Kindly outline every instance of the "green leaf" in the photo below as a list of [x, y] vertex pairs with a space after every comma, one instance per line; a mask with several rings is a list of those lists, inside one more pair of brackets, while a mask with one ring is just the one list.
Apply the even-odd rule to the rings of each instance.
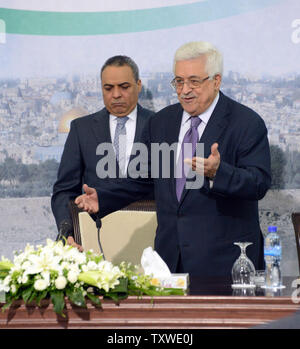
[[41, 292], [39, 292], [37, 293], [36, 298], [37, 305], [40, 307], [41, 305], [41, 300], [46, 298], [48, 293], [48, 292], [49, 291], [45, 290]]
[[154, 286], [144, 287], [145, 288], [139, 287], [137, 287], [133, 284], [132, 283], [128, 289], [128, 294], [131, 295], [140, 296], [144, 295], [151, 296], [160, 296], [181, 295], [185, 295], [185, 291], [183, 289], [169, 288], [158, 288]]
[[110, 298], [116, 302], [120, 302], [119, 301], [127, 298], [128, 296], [128, 279], [126, 278], [120, 278], [119, 281], [121, 282], [112, 289], [104, 294], [104, 298]]
[[[119, 303], [120, 300], [125, 299], [121, 296], [118, 295], [120, 294], [109, 292], [105, 294], [104, 298], [109, 298], [116, 302], [117, 303]], [[126, 296], [127, 298], [127, 295]]]
[[114, 288], [110, 290], [110, 293], [127, 293], [128, 289], [128, 279], [126, 278], [120, 278], [119, 280], [119, 284], [114, 287]]
[[28, 301], [28, 303], [32, 302], [35, 298], [36, 299], [37, 294], [36, 291], [33, 291]]
[[0, 270], [9, 270], [15, 265], [9, 261], [0, 261]]
[[67, 293], [66, 291], [69, 300], [74, 304], [80, 307], [84, 307], [86, 306], [85, 299], [81, 290], [75, 290], [73, 291], [67, 290]]
[[145, 295], [154, 296], [162, 296], [179, 295], [184, 295], [185, 293], [183, 289], [167, 288], [157, 288], [154, 286], [153, 286], [146, 289], [144, 289], [143, 292]]
[[88, 292], [87, 295], [87, 297], [91, 300], [93, 304], [97, 306], [101, 306], [101, 302], [99, 296], [97, 296], [93, 294]]
[[89, 257], [96, 263], [97, 263], [97, 264], [103, 260], [103, 256], [100, 254], [101, 255], [96, 255], [92, 253], [91, 253]]
[[11, 300], [7, 302], [2, 306], [2, 312], [3, 312], [10, 307], [13, 302], [13, 300]]
[[50, 293], [52, 304], [53, 302], [54, 310], [55, 312], [60, 315], [64, 317], [66, 316], [63, 314], [63, 310], [65, 306], [64, 295], [65, 294], [61, 291], [53, 291]]
[[165, 295], [185, 295], [185, 291], [184, 289], [168, 288], [164, 288], [162, 292], [164, 296]]
[[30, 298], [32, 294], [33, 290], [32, 288], [29, 288], [25, 289], [22, 293], [22, 298], [25, 303], [27, 303]]
[[9, 273], [9, 271], [7, 270], [0, 270], [0, 279], [4, 279]]

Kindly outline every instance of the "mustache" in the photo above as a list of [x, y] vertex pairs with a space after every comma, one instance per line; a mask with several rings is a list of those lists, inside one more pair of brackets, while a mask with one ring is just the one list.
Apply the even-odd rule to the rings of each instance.
[[187, 93], [181, 93], [179, 97], [182, 98], [183, 98], [190, 97], [188, 98], [193, 97], [197, 97], [191, 92]]

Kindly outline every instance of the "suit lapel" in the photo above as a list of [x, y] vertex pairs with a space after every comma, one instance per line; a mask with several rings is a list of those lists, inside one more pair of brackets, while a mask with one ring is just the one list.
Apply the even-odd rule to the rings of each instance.
[[[182, 119], [183, 114], [183, 110], [180, 104], [178, 104], [178, 108], [177, 109], [174, 113], [174, 115], [170, 116], [170, 120], [169, 127], [166, 127], [165, 131], [166, 133], [165, 141], [170, 145], [171, 145], [178, 142]], [[176, 180], [175, 176], [176, 170], [176, 152], [173, 157], [171, 153], [170, 160], [170, 182], [169, 180], [170, 187], [170, 191], [172, 196], [172, 200], [173, 202], [177, 202], [176, 187]]]
[[[138, 103], [137, 106], [137, 111], [136, 126], [134, 139], [134, 143], [132, 148], [130, 157], [128, 165], [129, 167], [130, 162], [133, 160], [136, 155], [136, 151], [134, 149], [134, 145], [135, 143], [139, 143], [144, 141], [143, 137], [143, 133], [145, 129], [147, 121], [149, 120], [147, 114], [146, 116], [144, 110]], [[127, 175], [129, 175], [128, 172], [128, 166], [127, 169]]]
[[135, 133], [134, 142], [140, 142], [142, 138], [142, 133], [145, 126], [148, 118], [144, 116], [143, 108], [138, 104], [137, 107], [137, 111], [136, 128]]
[[[228, 114], [229, 114], [228, 101], [227, 97], [220, 92], [219, 100], [211, 116], [199, 141], [199, 143], [204, 143], [204, 158], [208, 158], [211, 152], [211, 145], [219, 140], [222, 134], [228, 125], [229, 121]], [[181, 205], [187, 194], [191, 191], [184, 188], [179, 204]]]
[[112, 143], [111, 134], [110, 136], [109, 118], [109, 114], [105, 107], [104, 109], [103, 109], [97, 113], [95, 115], [93, 119], [94, 124], [93, 131], [95, 138], [96, 136], [97, 142], [98, 144], [106, 142], [108, 143]]
[[211, 145], [219, 140], [220, 137], [228, 125], [229, 121], [228, 115], [229, 111], [227, 97], [220, 92], [219, 100], [214, 110], [204, 131], [199, 142], [204, 144], [204, 157], [206, 158], [210, 155], [211, 151]]
[[165, 139], [168, 144], [170, 145], [178, 142], [179, 134], [181, 126], [182, 117], [183, 113], [183, 110], [180, 104], [178, 104], [178, 108], [175, 109], [174, 114], [175, 115], [170, 116], [168, 127], [165, 128], [166, 135]]
[[[109, 114], [106, 108], [104, 108], [95, 115], [93, 119], [93, 127], [92, 127], [94, 135], [97, 141], [97, 145], [104, 143], [107, 143], [112, 144], [112, 140], [110, 131], [109, 118]], [[114, 156], [113, 158], [116, 163], [116, 173], [117, 179], [119, 176], [119, 165], [114, 153], [113, 152]]]

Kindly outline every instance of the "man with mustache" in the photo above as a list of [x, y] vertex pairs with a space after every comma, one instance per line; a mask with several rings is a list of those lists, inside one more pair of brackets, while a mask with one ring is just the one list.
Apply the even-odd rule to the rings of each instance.
[[[101, 70], [101, 85], [105, 108], [98, 112], [72, 121], [69, 134], [67, 138], [59, 168], [57, 181], [54, 185], [51, 203], [58, 229], [61, 230], [62, 223], [67, 229], [63, 233], [69, 244], [76, 246], [81, 250], [83, 249], [74, 242], [72, 221], [69, 210], [69, 201], [74, 199], [82, 193], [82, 183], [87, 183], [91, 186], [105, 187], [109, 181], [113, 183], [126, 181], [125, 177], [131, 156], [131, 150], [135, 142], [141, 142], [143, 133], [151, 117], [154, 113], [138, 105], [138, 97], [142, 87], [138, 67], [130, 57], [124, 56], [113, 56], [106, 61]], [[102, 144], [110, 144], [113, 148], [114, 157], [109, 160], [117, 161], [116, 171], [111, 178], [99, 178], [96, 168], [102, 156], [97, 154], [97, 147]]]
[[[177, 142], [177, 154], [174, 161], [170, 161], [171, 178], [153, 178], [157, 212], [158, 225], [155, 242], [155, 249], [169, 266], [171, 272], [186, 272], [192, 275], [209, 276], [230, 276], [232, 265], [241, 252], [233, 242], [248, 241], [253, 243], [247, 250], [247, 254], [258, 270], [264, 267], [263, 254], [263, 236], [260, 229], [258, 213], [258, 200], [263, 198], [271, 184], [270, 165], [270, 153], [266, 127], [261, 117], [251, 109], [225, 96], [220, 90], [223, 71], [223, 61], [221, 53], [212, 45], [206, 42], [189, 42], [176, 51], [174, 59], [174, 78], [171, 83], [178, 96], [179, 103], [164, 108], [151, 119], [149, 127], [150, 143], [166, 143], [170, 145]], [[133, 182], [121, 191], [84, 186], [85, 194], [76, 198], [77, 205], [91, 213], [97, 213], [102, 217], [128, 203], [147, 192], [146, 181]], [[201, 188], [188, 186], [189, 182], [182, 174], [183, 163], [187, 163], [197, 172], [204, 174], [204, 182]], [[186, 143], [191, 143], [194, 149], [197, 142], [204, 145], [204, 155], [187, 158], [181, 156]], [[171, 175], [178, 172], [182, 175]]]

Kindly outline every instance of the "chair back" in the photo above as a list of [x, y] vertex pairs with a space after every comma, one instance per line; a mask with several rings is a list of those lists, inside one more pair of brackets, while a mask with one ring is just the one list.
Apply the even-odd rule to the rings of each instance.
[[[155, 202], [151, 200], [144, 200], [132, 204], [121, 210], [112, 213], [101, 219], [100, 240], [104, 255], [106, 260], [110, 261], [116, 265], [123, 261], [130, 262], [135, 265], [139, 265], [141, 260], [142, 253], [145, 248], [150, 246], [154, 248], [154, 240], [157, 226], [156, 209]], [[83, 212], [73, 206], [73, 212], [74, 216], [73, 223], [75, 236], [75, 229], [80, 236], [75, 238], [83, 247], [85, 251], [92, 249], [95, 253], [100, 253], [98, 238], [98, 231], [95, 222], [87, 212]]]

